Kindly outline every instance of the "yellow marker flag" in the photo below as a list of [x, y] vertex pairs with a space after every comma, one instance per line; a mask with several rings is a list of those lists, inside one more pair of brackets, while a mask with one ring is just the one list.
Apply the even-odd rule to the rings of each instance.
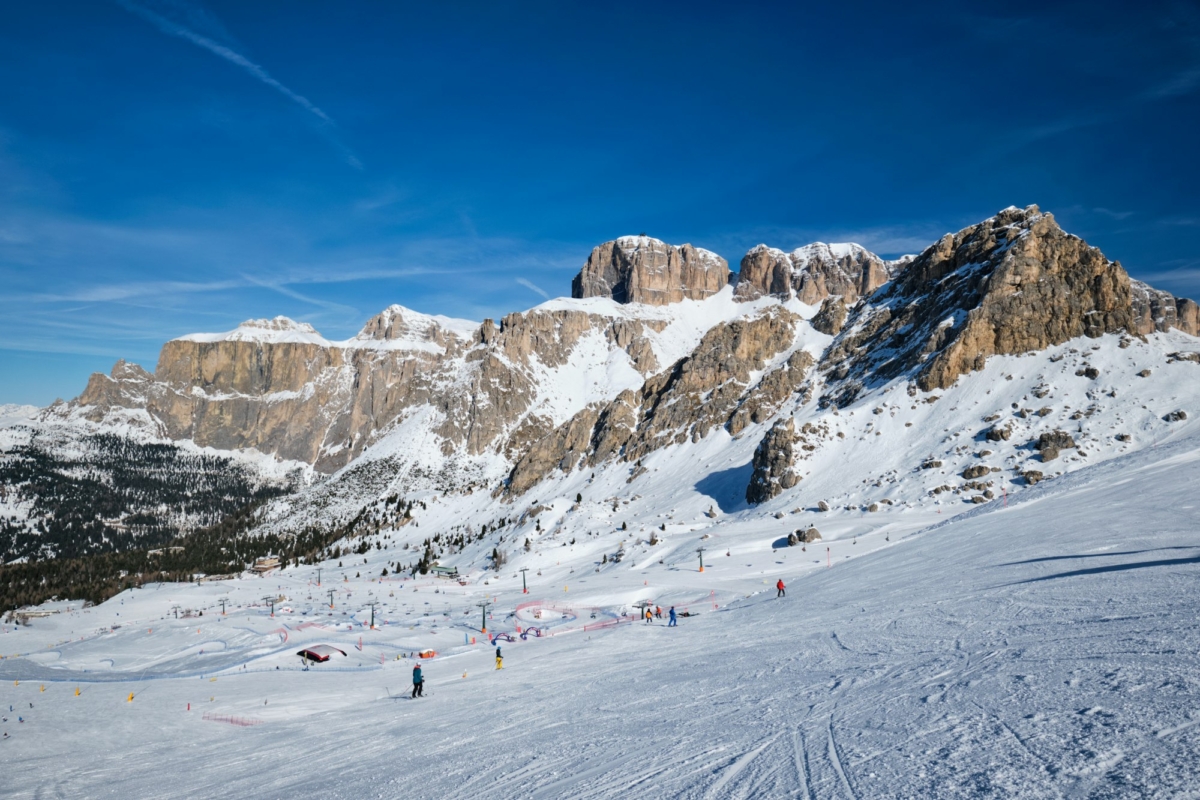
[[80, 690], [77, 686], [75, 690], [75, 695], [76, 697], [80, 696]]
[[134, 698], [134, 694], [132, 691], [127, 698], [127, 702], [132, 702]]

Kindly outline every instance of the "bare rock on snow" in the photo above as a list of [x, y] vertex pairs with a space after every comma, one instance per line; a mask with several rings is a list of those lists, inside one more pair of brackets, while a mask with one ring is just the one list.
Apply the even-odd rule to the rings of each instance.
[[794, 421], [790, 418], [776, 422], [763, 438], [755, 452], [752, 462], [753, 472], [746, 490], [746, 499], [751, 505], [761, 503], [796, 485], [798, 479], [793, 470], [795, 433]]
[[996, 425], [989, 429], [985, 433], [985, 438], [989, 441], [1007, 441], [1011, 438], [1012, 432], [1011, 426], [1007, 425]]
[[1075, 448], [1076, 444], [1070, 434], [1060, 430], [1041, 434], [1035, 446], [1040, 453], [1044, 463], [1056, 459], [1062, 450]]

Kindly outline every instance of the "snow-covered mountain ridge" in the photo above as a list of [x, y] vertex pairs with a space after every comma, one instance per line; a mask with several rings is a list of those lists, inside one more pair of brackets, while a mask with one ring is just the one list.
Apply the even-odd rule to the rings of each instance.
[[[120, 362], [110, 376], [94, 375], [81, 398], [45, 411], [41, 424], [137, 425], [151, 435], [229, 450], [246, 448], [314, 465], [332, 477], [273, 507], [265, 525], [273, 531], [360, 521], [363, 531], [387, 524], [386, 497], [454, 499], [458, 525], [495, 532], [472, 562], [482, 566], [507, 530], [541, 498], [581, 496], [621, 508], [603, 523], [646, 526], [644, 513], [665, 503], [713, 515], [818, 514], [800, 521], [873, 519], [950, 502], [983, 502], [1074, 467], [1143, 446], [1184, 427], [1196, 396], [1197, 305], [1131, 281], [1120, 265], [1059, 228], [1050, 213], [1016, 207], [940, 240], [917, 256], [888, 263], [856, 245], [809, 245], [789, 253], [760, 245], [747, 254], [736, 282], [714, 253], [630, 236], [596, 247], [574, 284], [574, 295], [479, 325], [389, 307], [349, 341], [329, 342], [307, 326], [282, 319], [249, 323], [229, 334], [187, 336], [166, 344], [154, 374]], [[1060, 443], [1057, 459], [1037, 447], [1043, 434]], [[565, 518], [554, 524], [564, 533], [579, 527]]]

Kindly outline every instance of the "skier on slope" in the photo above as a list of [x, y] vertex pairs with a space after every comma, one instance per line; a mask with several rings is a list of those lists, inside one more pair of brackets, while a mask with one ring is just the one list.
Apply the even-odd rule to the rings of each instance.
[[502, 665], [503, 659], [500, 646], [497, 646], [495, 655], [496, 661], [496, 670], [502, 669]]
[[673, 606], [669, 610], [669, 618], [668, 627], [677, 626], [677, 617], [676, 612]]
[[423, 696], [423, 686], [424, 680], [420, 663], [416, 664], [413, 669], [413, 681], [412, 700], [419, 696]]
[[652, 610], [648, 605], [645, 609], [645, 620], [648, 624], [652, 622], [653, 617]]
[[785, 585], [782, 579], [779, 579], [776, 585], [777, 591], [777, 598], [786, 596]]
[[662, 619], [662, 610], [660, 606], [655, 606], [655, 617], [658, 619]]

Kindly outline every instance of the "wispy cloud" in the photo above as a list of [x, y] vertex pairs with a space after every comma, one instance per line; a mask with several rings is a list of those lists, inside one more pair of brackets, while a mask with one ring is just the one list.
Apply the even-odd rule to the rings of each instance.
[[98, 303], [127, 301], [142, 298], [224, 291], [246, 286], [243, 281], [225, 280], [203, 283], [168, 281], [133, 282], [82, 287], [66, 292], [41, 294], [30, 296], [26, 299], [48, 302], [69, 302]]
[[515, 282], [531, 290], [540, 295], [545, 299], [548, 300], [552, 299], [551, 295], [532, 282], [522, 277], [515, 278]]
[[156, 10], [133, 0], [115, 0], [120, 6], [152, 23], [162, 32], [188, 41], [241, 68], [262, 83], [274, 89], [315, 117], [318, 129], [337, 150], [349, 165], [360, 170], [364, 167], [360, 160], [334, 133], [336, 125], [327, 113], [304, 96], [294, 91], [275, 78], [264, 68], [233, 48], [199, 32], [183, 22], [172, 19], [167, 15], [183, 15], [190, 21], [198, 19], [206, 20], [218, 35], [223, 35], [223, 30], [213, 17], [196, 4], [183, 2], [158, 2]]
[[1193, 66], [1179, 72], [1163, 83], [1152, 88], [1147, 94], [1147, 99], [1162, 99], [1189, 94], [1200, 86], [1200, 66]]
[[1130, 211], [1116, 211], [1101, 207], [1092, 208], [1092, 212], [1118, 221], [1122, 221], [1134, 215], [1134, 212]]
[[286, 297], [321, 308], [342, 313], [352, 318], [360, 317], [360, 313], [355, 307], [309, 296], [290, 288], [283, 284], [262, 280], [245, 274], [244, 278], [250, 283], [259, 287], [268, 289]]

